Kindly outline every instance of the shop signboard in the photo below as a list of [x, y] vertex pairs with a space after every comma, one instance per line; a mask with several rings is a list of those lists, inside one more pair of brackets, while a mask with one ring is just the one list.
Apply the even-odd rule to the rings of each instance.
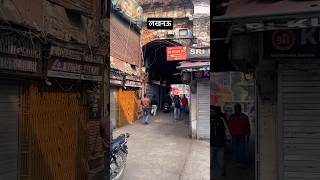
[[169, 46], [171, 47], [166, 47], [167, 61], [176, 61], [187, 60], [187, 47], [185, 46]]
[[30, 75], [34, 76], [36, 75], [40, 75], [41, 53], [41, 43], [37, 40], [33, 40], [33, 42], [28, 38], [12, 33], [10, 36], [6, 35], [6, 32], [1, 32], [0, 39], [1, 43], [0, 48], [0, 71], [5, 71], [10, 74], [25, 75]]
[[259, 22], [241, 23], [236, 24], [232, 26], [232, 31], [235, 32], [249, 32], [270, 31], [274, 30], [293, 29], [298, 29], [315, 28], [320, 27], [320, 17], [313, 17], [309, 18], [305, 18], [285, 19], [279, 19], [272, 21], [266, 21], [264, 22], [260, 20]]
[[194, 71], [193, 73], [192, 71], [192, 76], [193, 80], [209, 80], [210, 78], [210, 72], [208, 71]]
[[102, 69], [103, 57], [95, 55], [89, 54], [84, 53], [80, 51], [67, 49], [65, 48], [53, 46], [50, 52], [51, 58], [48, 65], [49, 65], [47, 75], [50, 77], [57, 77], [62, 78], [82, 80], [95, 81], [102, 81]]
[[147, 29], [153, 29], [157, 30], [160, 29], [172, 30], [173, 28], [173, 18], [147, 18]]
[[126, 80], [124, 85], [128, 87], [142, 87], [142, 86], [141, 82], [132, 81], [128, 80]]
[[319, 28], [310, 28], [306, 29], [302, 29], [288, 30], [290, 29], [282, 30], [268, 31], [264, 32], [264, 59], [296, 59], [305, 58], [312, 59], [320, 57], [320, 50], [319, 52], [320, 44], [320, 39]]
[[188, 59], [192, 60], [193, 59], [210, 59], [210, 48], [190, 48], [192, 47], [188, 48]]

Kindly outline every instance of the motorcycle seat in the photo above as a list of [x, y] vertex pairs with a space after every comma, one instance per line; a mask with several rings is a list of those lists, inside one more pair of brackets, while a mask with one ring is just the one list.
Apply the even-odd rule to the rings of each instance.
[[112, 149], [112, 151], [116, 149], [122, 144], [125, 142], [125, 137], [124, 136], [120, 136], [118, 137], [112, 141], [111, 145]]

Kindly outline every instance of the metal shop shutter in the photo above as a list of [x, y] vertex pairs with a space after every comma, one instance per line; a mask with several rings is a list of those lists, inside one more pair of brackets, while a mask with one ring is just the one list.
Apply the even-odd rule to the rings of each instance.
[[197, 138], [200, 139], [210, 139], [210, 92], [210, 81], [198, 81], [197, 84], [197, 127], [196, 125], [197, 133]]
[[280, 147], [281, 156], [280, 161], [281, 175], [280, 179], [287, 180], [316, 180], [320, 179], [320, 107], [320, 63], [312, 63], [303, 61], [303, 63], [293, 62], [281, 64], [279, 68], [279, 107]]
[[119, 111], [119, 115], [117, 123], [117, 127], [121, 127], [127, 125], [127, 124], [131, 124], [136, 120], [137, 102], [136, 94], [136, 90], [130, 89], [126, 89], [120, 88], [117, 95], [117, 102]]
[[18, 171], [18, 159], [19, 137], [19, 117], [18, 119], [19, 111], [19, 86], [17, 82], [11, 81], [6, 81], [0, 80], [0, 179], [7, 180], [13, 180], [17, 179]]
[[129, 23], [126, 23], [119, 18], [118, 16], [111, 13], [110, 18], [110, 48], [110, 56], [111, 56], [119, 60], [129, 63], [129, 64], [138, 66], [141, 59], [140, 34], [136, 32], [133, 28], [133, 24], [132, 23], [129, 27]]

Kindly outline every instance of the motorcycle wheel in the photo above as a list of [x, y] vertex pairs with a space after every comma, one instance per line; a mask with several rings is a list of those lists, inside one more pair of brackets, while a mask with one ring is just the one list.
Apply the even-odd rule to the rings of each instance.
[[[120, 150], [116, 157], [117, 163], [114, 160], [112, 160], [110, 165], [111, 175], [111, 179], [114, 180], [119, 180], [123, 177], [125, 169], [126, 169], [127, 154], [124, 152]], [[119, 166], [117, 166], [117, 164], [118, 163]]]

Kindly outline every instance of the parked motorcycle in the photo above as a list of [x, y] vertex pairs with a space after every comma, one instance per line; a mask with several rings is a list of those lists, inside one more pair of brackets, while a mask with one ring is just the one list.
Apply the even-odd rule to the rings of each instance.
[[111, 147], [111, 152], [110, 171], [110, 175], [112, 180], [120, 180], [122, 177], [124, 173], [126, 166], [128, 150], [127, 143], [128, 139], [130, 135], [129, 133], [125, 133], [127, 134], [122, 134], [117, 137], [116, 139], [112, 140]]

